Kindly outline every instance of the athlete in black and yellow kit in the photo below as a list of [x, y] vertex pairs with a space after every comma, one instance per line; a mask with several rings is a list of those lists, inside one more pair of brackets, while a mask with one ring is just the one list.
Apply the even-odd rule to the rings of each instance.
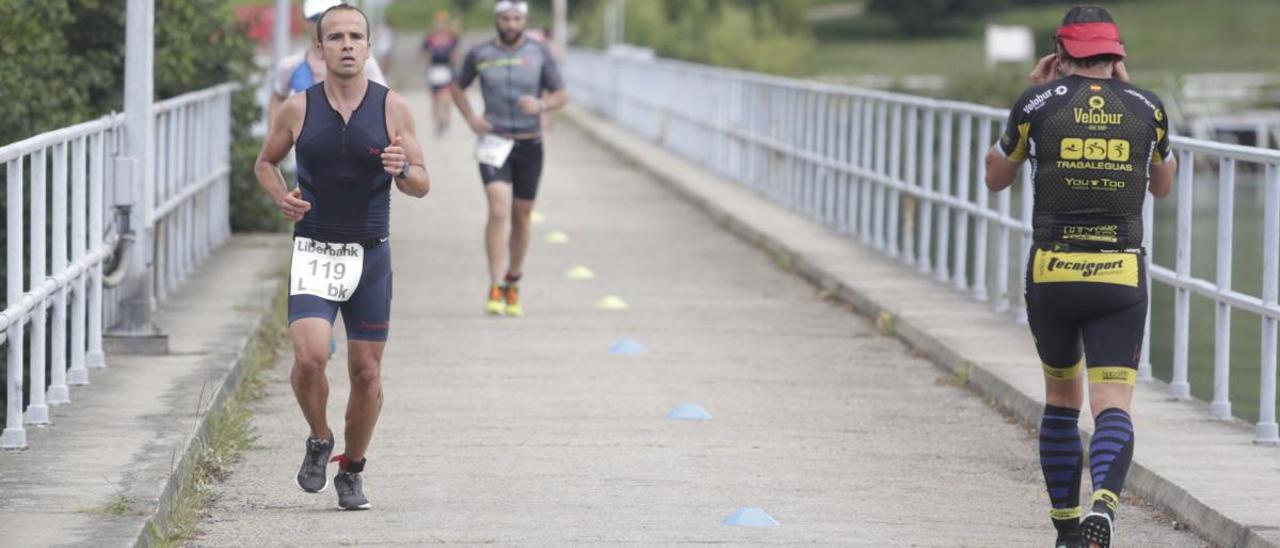
[[[1030, 159], [1034, 177], [1033, 247], [1027, 271], [1026, 298], [1029, 322], [1045, 372], [1046, 402], [1040, 432], [1040, 459], [1052, 505], [1051, 516], [1058, 535], [1055, 547], [1110, 547], [1118, 499], [1133, 455], [1134, 431], [1129, 412], [1144, 332], [1148, 296], [1142, 214], [1147, 192], [1160, 198], [1170, 193], [1177, 164], [1170, 150], [1167, 119], [1161, 101], [1152, 93], [1129, 84], [1123, 60], [1125, 53], [1114, 18], [1101, 7], [1083, 6], [1070, 9], [1056, 33], [1056, 53], [1042, 58], [1031, 76], [1033, 83], [1012, 109], [1004, 135], [987, 155], [987, 186], [994, 192], [1011, 186], [1022, 163]], [[1096, 427], [1089, 445], [1093, 508], [1082, 518], [1079, 493], [1084, 453], [1076, 422], [1083, 404], [1085, 368]]]

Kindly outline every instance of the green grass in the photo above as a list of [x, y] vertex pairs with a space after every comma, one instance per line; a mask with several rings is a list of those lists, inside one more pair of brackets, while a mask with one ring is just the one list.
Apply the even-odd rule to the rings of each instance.
[[114, 496], [107, 502], [99, 506], [88, 508], [82, 508], [76, 511], [83, 513], [105, 515], [117, 517], [123, 517], [133, 515], [138, 515], [139, 511], [133, 505], [137, 502], [132, 498], [122, 494], [119, 494]]
[[[1273, 0], [1234, 0], [1227, 5], [1203, 0], [1135, 0], [1107, 5], [1119, 23], [1128, 48], [1130, 69], [1138, 73], [1151, 72], [1272, 71], [1280, 69], [1280, 62], [1275, 53], [1280, 47], [1280, 33], [1275, 32], [1275, 22], [1280, 20], [1280, 2]], [[983, 71], [983, 22], [1029, 25], [1037, 35], [1036, 47], [1047, 52], [1052, 31], [1071, 2], [1040, 7], [1011, 9], [989, 16], [981, 23], [963, 26], [944, 36], [921, 38], [899, 36], [887, 20], [876, 15], [818, 23], [813, 29], [820, 43], [816, 59], [817, 75], [885, 74], [890, 75], [924, 74], [961, 75]]]
[[273, 302], [272, 317], [262, 324], [255, 333], [245, 354], [242, 378], [234, 393], [228, 398], [223, 407], [209, 415], [209, 440], [195, 460], [176, 473], [182, 478], [167, 518], [165, 530], [161, 531], [154, 528], [149, 532], [152, 546], [167, 547], [181, 546], [198, 533], [198, 522], [210, 500], [212, 485], [225, 478], [256, 438], [251, 422], [252, 412], [249, 405], [261, 397], [267, 383], [265, 372], [272, 368], [279, 353], [284, 346], [286, 331], [281, 327], [285, 324], [286, 298], [283, 288]]

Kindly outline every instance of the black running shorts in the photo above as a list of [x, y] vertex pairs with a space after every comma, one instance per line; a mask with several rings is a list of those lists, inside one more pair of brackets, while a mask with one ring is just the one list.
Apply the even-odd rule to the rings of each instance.
[[1046, 375], [1061, 379], [1077, 377], [1086, 364], [1090, 383], [1136, 383], [1148, 305], [1145, 258], [1142, 252], [1084, 252], [1066, 248], [1041, 245], [1033, 248], [1027, 271], [1025, 296], [1029, 323]]
[[392, 276], [390, 246], [389, 242], [380, 242], [374, 245], [367, 245], [365, 250], [363, 272], [357, 288], [349, 300], [341, 302], [326, 299], [309, 294], [288, 296], [288, 320], [290, 324], [304, 318], [320, 318], [334, 325], [339, 310], [341, 312], [348, 340], [386, 342], [389, 331], [392, 291]]
[[480, 164], [481, 177], [485, 185], [496, 182], [505, 182], [513, 185], [513, 193], [516, 199], [532, 201], [536, 199], [543, 165], [543, 146], [541, 137], [516, 140], [513, 148], [504, 165], [500, 169], [486, 164]]

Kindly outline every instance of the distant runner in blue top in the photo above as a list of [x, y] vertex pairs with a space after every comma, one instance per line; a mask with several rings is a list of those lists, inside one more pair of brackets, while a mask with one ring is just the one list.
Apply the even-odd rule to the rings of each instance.
[[[465, 119], [479, 137], [476, 153], [489, 204], [485, 241], [491, 281], [486, 311], [494, 315], [522, 316], [523, 310], [517, 286], [529, 244], [530, 222], [542, 169], [543, 157], [540, 122], [542, 113], [561, 108], [568, 102], [568, 94], [551, 52], [543, 45], [527, 39], [524, 34], [529, 6], [525, 1], [501, 0], [494, 5], [498, 37], [474, 48], [467, 55], [451, 89], [454, 101]], [[481, 117], [474, 113], [464, 90], [479, 77], [486, 113]], [[509, 263], [504, 270], [504, 249], [509, 252]], [[512, 230], [507, 234], [508, 219]], [[551, 92], [539, 99], [544, 91]]]

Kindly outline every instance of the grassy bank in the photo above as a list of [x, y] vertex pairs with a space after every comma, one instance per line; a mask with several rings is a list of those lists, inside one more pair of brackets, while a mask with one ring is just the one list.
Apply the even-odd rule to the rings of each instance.
[[[1226, 71], [1280, 71], [1280, 61], [1274, 53], [1280, 48], [1280, 34], [1274, 31], [1275, 22], [1280, 20], [1280, 2], [1273, 0], [1234, 0], [1229, 5], [1201, 0], [1135, 0], [1106, 4], [1119, 23], [1130, 54], [1130, 65], [1135, 71], [1180, 73]], [[993, 15], [958, 32], [943, 36], [920, 38], [899, 35], [886, 18], [872, 15], [814, 23], [814, 32], [820, 46], [815, 59], [815, 75], [835, 76], [865, 74], [907, 75], [912, 74], [935, 74], [955, 76], [984, 72], [983, 24], [988, 23], [1028, 25], [1036, 32], [1036, 48], [1047, 53], [1052, 32], [1071, 2], [1038, 7], [1011, 9]]]
[[165, 526], [163, 531], [152, 528], [149, 532], [152, 547], [179, 547], [198, 534], [198, 522], [211, 499], [211, 485], [226, 477], [232, 465], [237, 463], [256, 438], [251, 422], [252, 412], [249, 405], [261, 398], [267, 382], [266, 372], [272, 368], [281, 350], [285, 348], [286, 290], [283, 285], [273, 302], [270, 317], [258, 327], [245, 351], [241, 380], [234, 392], [225, 402], [222, 408], [214, 411], [208, 416], [208, 440], [196, 459], [176, 473], [182, 477], [169, 512], [163, 521]]

